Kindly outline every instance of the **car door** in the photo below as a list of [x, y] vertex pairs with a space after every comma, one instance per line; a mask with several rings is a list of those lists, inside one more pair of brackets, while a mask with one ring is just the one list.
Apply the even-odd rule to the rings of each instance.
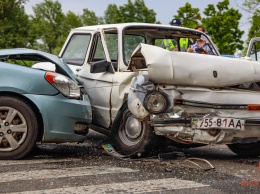
[[[84, 87], [84, 92], [88, 94], [92, 105], [93, 117], [93, 123], [101, 126], [107, 128], [110, 126], [111, 122], [110, 112], [111, 108], [110, 102], [112, 85], [113, 85], [114, 69], [111, 62], [105, 42], [105, 40], [102, 32], [97, 32], [93, 34], [93, 40], [90, 46], [90, 52], [82, 68], [78, 71], [77, 75], [82, 82]], [[97, 65], [98, 65], [97, 71], [92, 69]], [[108, 66], [110, 68], [105, 68]]]

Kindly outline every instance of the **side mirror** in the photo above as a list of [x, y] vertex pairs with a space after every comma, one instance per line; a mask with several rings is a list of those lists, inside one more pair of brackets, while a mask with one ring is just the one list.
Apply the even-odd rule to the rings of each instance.
[[112, 66], [109, 62], [105, 60], [101, 60], [101, 61], [94, 62], [91, 64], [90, 73], [103, 73], [107, 72], [114, 73], [114, 70]]

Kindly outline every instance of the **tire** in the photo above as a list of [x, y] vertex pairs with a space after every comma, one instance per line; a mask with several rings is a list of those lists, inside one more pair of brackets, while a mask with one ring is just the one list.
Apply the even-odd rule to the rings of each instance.
[[156, 143], [157, 136], [156, 136], [152, 127], [148, 124], [147, 119], [142, 121], [140, 121], [133, 116], [127, 107], [128, 106], [124, 106], [122, 110], [119, 112], [120, 116], [120, 124], [113, 128], [112, 133], [112, 138], [115, 147], [118, 152], [123, 155], [133, 157], [140, 157], [149, 155], [152, 151]]
[[240, 156], [247, 157], [256, 157], [260, 155], [260, 143], [259, 141], [255, 143], [239, 144], [230, 144], [228, 145], [229, 149], [235, 153]]
[[21, 99], [13, 97], [7, 96], [1, 96], [0, 99], [0, 159], [19, 159], [25, 156], [31, 152], [35, 146], [37, 140], [38, 134], [38, 121], [36, 115], [33, 110], [26, 102]]

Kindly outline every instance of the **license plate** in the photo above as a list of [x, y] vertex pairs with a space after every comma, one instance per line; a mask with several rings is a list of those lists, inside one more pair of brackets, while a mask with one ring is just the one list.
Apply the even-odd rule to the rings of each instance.
[[193, 128], [204, 129], [216, 128], [221, 129], [233, 129], [244, 130], [245, 124], [245, 120], [240, 119], [228, 118], [213, 117], [211, 118], [192, 118], [191, 124]]

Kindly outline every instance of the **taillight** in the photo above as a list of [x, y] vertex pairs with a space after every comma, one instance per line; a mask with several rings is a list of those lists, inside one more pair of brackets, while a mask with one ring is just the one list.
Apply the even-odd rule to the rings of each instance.
[[51, 84], [65, 96], [69, 98], [80, 98], [80, 89], [77, 84], [77, 83], [72, 80], [69, 78], [60, 74], [52, 72], [47, 72], [45, 75], [45, 79]]

